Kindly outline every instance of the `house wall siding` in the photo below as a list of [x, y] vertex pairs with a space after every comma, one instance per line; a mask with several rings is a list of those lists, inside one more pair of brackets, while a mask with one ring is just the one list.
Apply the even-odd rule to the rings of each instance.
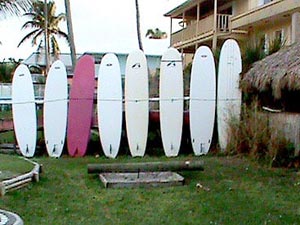
[[259, 6], [259, 1], [261, 0], [249, 0], [248, 2], [249, 8], [248, 6], [249, 10], [250, 10], [255, 8]]
[[244, 13], [248, 11], [248, 5], [249, 7], [248, 1], [242, 0], [236, 0], [234, 4], [235, 8], [235, 15], [238, 15]]
[[290, 45], [292, 43], [291, 34], [291, 21], [284, 21], [284, 22], [276, 24], [271, 22], [267, 23], [265, 26], [261, 26], [257, 28], [259, 30], [259, 34], [257, 31], [254, 31], [250, 32], [250, 39], [253, 38], [257, 37], [257, 35], [261, 35], [265, 34], [269, 42], [275, 39], [275, 32], [278, 31], [282, 31], [283, 33], [283, 40], [284, 40], [286, 45]]
[[292, 15], [292, 23], [291, 25], [292, 29], [291, 27], [292, 32], [291, 37], [291, 41], [292, 43], [299, 42], [300, 42], [300, 13], [298, 12], [297, 12]]

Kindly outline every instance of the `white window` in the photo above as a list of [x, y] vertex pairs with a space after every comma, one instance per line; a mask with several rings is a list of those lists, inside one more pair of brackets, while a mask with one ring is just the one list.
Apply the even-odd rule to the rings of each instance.
[[275, 38], [276, 40], [280, 40], [281, 43], [285, 42], [284, 41], [284, 30], [282, 29], [280, 30], [275, 31]]
[[272, 0], [258, 0], [258, 6], [261, 6], [268, 3], [274, 1]]
[[264, 0], [264, 4], [266, 4], [273, 1], [274, 0]]
[[269, 39], [268, 34], [265, 34], [262, 38], [261, 40], [264, 45], [263, 44], [264, 53], [267, 54], [269, 53]]

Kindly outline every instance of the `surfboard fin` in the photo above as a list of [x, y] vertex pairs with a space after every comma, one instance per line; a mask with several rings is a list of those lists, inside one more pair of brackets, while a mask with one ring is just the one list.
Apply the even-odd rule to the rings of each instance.
[[171, 144], [171, 150], [174, 150], [174, 147], [172, 143]]
[[110, 143], [110, 154], [112, 154], [112, 145]]
[[26, 153], [29, 153], [28, 143], [26, 146]]
[[54, 144], [52, 152], [53, 153], [57, 152], [56, 151], [56, 144]]
[[204, 148], [204, 143], [200, 143], [200, 152], [203, 152]]
[[137, 144], [136, 149], [138, 152], [139, 148], [139, 145]]

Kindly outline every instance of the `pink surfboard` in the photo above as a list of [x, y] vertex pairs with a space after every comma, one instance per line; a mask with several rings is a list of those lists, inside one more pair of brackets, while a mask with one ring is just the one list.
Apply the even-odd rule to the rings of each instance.
[[81, 157], [85, 155], [90, 137], [90, 132], [92, 120], [93, 108], [93, 102], [95, 82], [95, 75], [94, 58], [85, 54], [84, 56], [79, 59], [76, 65], [71, 89], [70, 93], [69, 108], [68, 118], [67, 139], [67, 143], [69, 155], [74, 156], [81, 156]]

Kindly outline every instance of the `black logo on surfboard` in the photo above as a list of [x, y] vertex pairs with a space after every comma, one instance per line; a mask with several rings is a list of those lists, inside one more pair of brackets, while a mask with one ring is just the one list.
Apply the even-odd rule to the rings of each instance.
[[132, 68], [135, 69], [141, 68], [141, 64], [139, 63], [134, 63], [136, 64], [132, 65]]
[[176, 62], [174, 61], [170, 61], [167, 65], [167, 67], [175, 67], [176, 66]]

